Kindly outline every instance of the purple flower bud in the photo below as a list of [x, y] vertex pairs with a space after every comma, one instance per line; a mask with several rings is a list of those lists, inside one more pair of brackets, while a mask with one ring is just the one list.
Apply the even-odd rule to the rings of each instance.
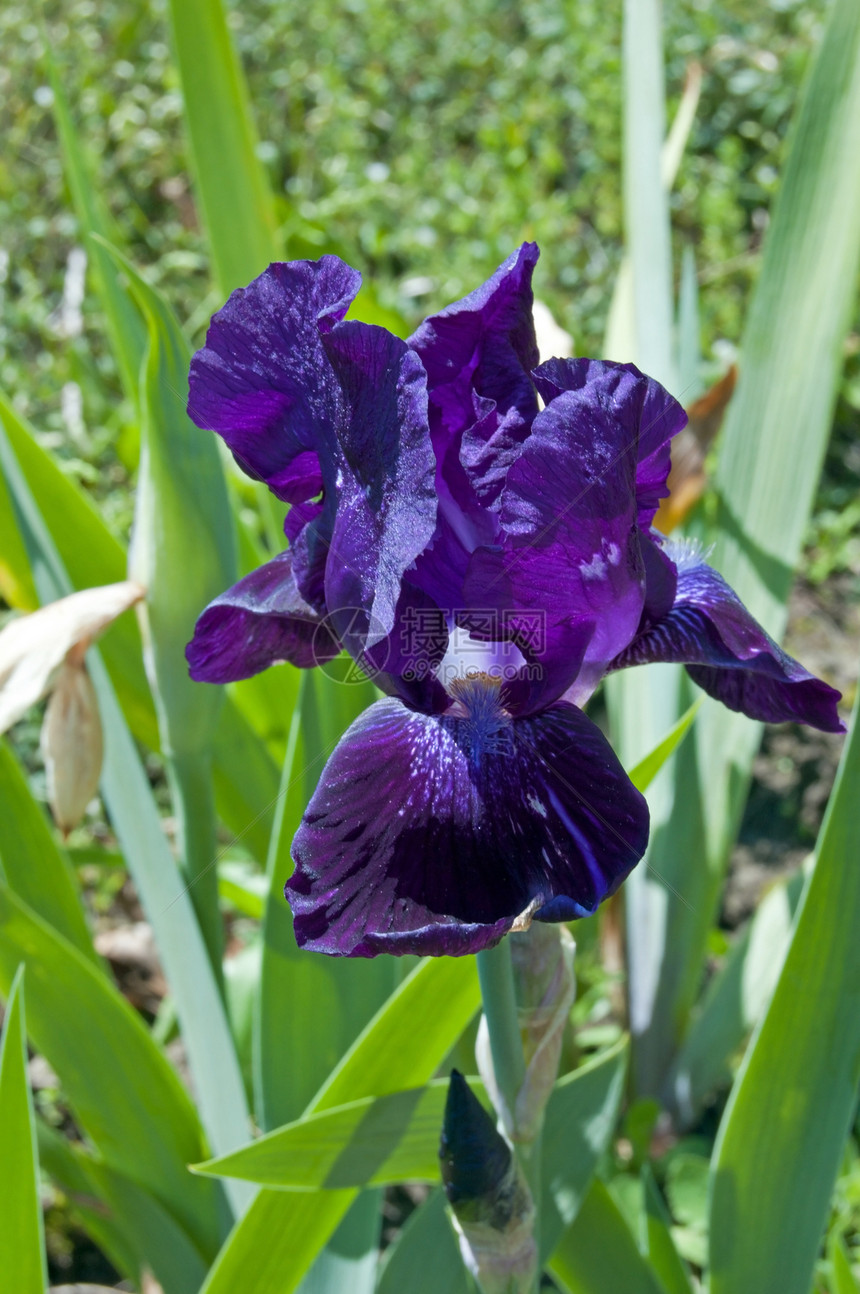
[[516, 1158], [489, 1115], [457, 1069], [451, 1073], [439, 1154], [445, 1193], [452, 1208], [464, 1262], [477, 1279], [484, 1294], [524, 1294], [532, 1288], [537, 1262], [537, 1252], [533, 1233], [534, 1205]]

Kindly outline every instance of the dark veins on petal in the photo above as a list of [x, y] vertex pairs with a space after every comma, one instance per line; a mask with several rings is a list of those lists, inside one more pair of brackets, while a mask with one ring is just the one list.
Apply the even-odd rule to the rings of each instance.
[[479, 545], [494, 541], [498, 528], [493, 513], [507, 468], [517, 455], [538, 407], [530, 372], [538, 357], [533, 321], [531, 279], [538, 252], [534, 244], [525, 244], [502, 264], [490, 279], [473, 293], [424, 322], [408, 341], [427, 371], [431, 436], [437, 463], [436, 486], [439, 501], [438, 526], [432, 542], [418, 561], [415, 581], [440, 604], [450, 609], [462, 605], [464, 580], [470, 553]]
[[514, 720], [504, 717], [490, 688], [468, 698], [462, 718], [416, 714], [392, 698], [376, 703], [352, 725], [329, 760], [292, 846], [297, 869], [286, 888], [299, 945], [330, 954], [371, 956], [381, 952], [461, 955], [493, 945], [531, 903], [537, 906], [536, 919], [561, 920], [589, 914], [619, 884], [644, 852], [648, 835], [648, 810], [597, 727], [573, 706], [558, 704], [536, 717]]
[[478, 549], [472, 557], [466, 581], [467, 606], [533, 609], [545, 617], [548, 644], [553, 642], [556, 627], [590, 620], [593, 628], [584, 657], [593, 686], [608, 662], [631, 640], [640, 622], [644, 599], [644, 577], [635, 502], [635, 424], [619, 420], [599, 391], [573, 390], [560, 393], [536, 417], [520, 455], [509, 471], [501, 497], [500, 518], [503, 534], [498, 546]]

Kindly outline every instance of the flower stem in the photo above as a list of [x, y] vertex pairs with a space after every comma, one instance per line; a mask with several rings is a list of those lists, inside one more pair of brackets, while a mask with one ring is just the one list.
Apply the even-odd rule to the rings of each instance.
[[516, 1098], [525, 1076], [525, 1063], [519, 1026], [509, 940], [503, 939], [497, 946], [477, 954], [476, 958], [484, 1012], [487, 1022], [494, 1073], [501, 1095], [512, 1115], [515, 1108]]
[[[476, 959], [495, 1078], [500, 1095], [513, 1120], [516, 1107], [516, 1099], [525, 1079], [526, 1067], [520, 1030], [509, 939], [505, 938], [495, 947], [476, 954]], [[539, 1244], [540, 1172], [540, 1136], [528, 1146], [516, 1145], [515, 1150], [531, 1190], [535, 1209], [534, 1229], [535, 1243]], [[535, 1277], [535, 1290], [539, 1290], [540, 1272]]]

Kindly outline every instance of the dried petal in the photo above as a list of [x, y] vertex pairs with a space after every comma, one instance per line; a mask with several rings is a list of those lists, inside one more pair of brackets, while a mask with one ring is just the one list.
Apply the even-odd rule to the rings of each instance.
[[81, 658], [89, 644], [122, 613], [144, 596], [144, 589], [133, 581], [123, 581], [115, 584], [83, 590], [49, 604], [30, 614], [15, 618], [0, 631], [0, 733], [19, 720], [28, 708], [50, 692], [56, 672], [70, 651], [75, 650]]
[[57, 826], [66, 834], [77, 824], [98, 788], [103, 752], [103, 738], [95, 689], [83, 665], [66, 662], [60, 668], [46, 711], [41, 734], [41, 749], [46, 771], [49, 804]]

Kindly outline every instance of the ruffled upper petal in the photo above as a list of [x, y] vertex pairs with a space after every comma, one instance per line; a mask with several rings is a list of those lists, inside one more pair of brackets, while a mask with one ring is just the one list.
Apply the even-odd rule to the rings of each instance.
[[645, 531], [650, 528], [660, 500], [668, 494], [667, 481], [670, 468], [670, 440], [686, 425], [687, 416], [681, 405], [656, 381], [646, 376], [634, 365], [587, 359], [550, 359], [534, 372], [535, 383], [547, 403], [564, 391], [588, 388], [591, 400], [604, 406], [608, 416], [623, 420], [628, 428], [630, 448], [636, 459], [636, 488], [639, 526]]
[[663, 617], [642, 630], [610, 666], [612, 670], [657, 661], [685, 663], [693, 680], [727, 707], [766, 722], [798, 721], [832, 733], [846, 730], [835, 709], [841, 693], [814, 676], [779, 647], [749, 613], [734, 592], [718, 573], [701, 561], [690, 565], [680, 562], [674, 606]]
[[539, 255], [537, 245], [526, 243], [513, 253], [481, 287], [424, 322], [409, 340], [409, 346], [418, 353], [426, 370], [432, 406], [439, 412], [442, 427], [455, 432], [470, 426], [475, 420], [473, 393], [494, 401], [502, 415], [515, 408], [527, 423], [538, 409], [529, 374], [539, 358], [532, 317], [532, 274]]
[[426, 321], [408, 341], [427, 371], [431, 437], [437, 464], [436, 486], [439, 502], [437, 528], [431, 544], [417, 562], [414, 581], [450, 613], [462, 604], [463, 584], [471, 552], [496, 538], [497, 525], [492, 511], [508, 467], [528, 432], [538, 404], [529, 373], [538, 357], [532, 318], [531, 276], [539, 253], [535, 245], [527, 244], [511, 255], [485, 285]]
[[576, 708], [562, 703], [533, 718], [513, 720], [499, 706], [499, 689], [476, 681], [477, 693], [463, 692], [461, 714], [438, 717], [411, 712], [391, 698], [375, 704], [352, 725], [329, 760], [292, 846], [297, 868], [286, 889], [300, 946], [332, 954], [371, 956], [381, 952], [461, 955], [493, 945], [529, 907], [536, 919], [567, 920], [593, 912], [643, 855], [648, 835], [648, 810], [598, 729]]
[[286, 661], [303, 668], [309, 668], [332, 658], [340, 652], [340, 645], [327, 625], [301, 597], [293, 577], [290, 552], [285, 552], [249, 574], [209, 604], [197, 621], [193, 638], [186, 648], [191, 677], [199, 682], [226, 683], [249, 677], [272, 665]]
[[340, 323], [324, 339], [326, 353], [339, 382], [348, 414], [336, 429], [337, 443], [336, 475], [328, 489], [337, 502], [325, 575], [325, 601], [339, 636], [354, 655], [373, 647], [392, 631], [404, 573], [430, 541], [436, 526], [435, 460], [429, 434], [425, 372], [417, 356], [403, 342], [382, 328], [357, 322]]
[[340, 393], [319, 336], [344, 316], [360, 285], [360, 275], [337, 257], [328, 254], [316, 262], [274, 263], [246, 288], [236, 290], [212, 319], [204, 348], [196, 353], [190, 370], [188, 414], [198, 426], [220, 432], [245, 472], [266, 482], [276, 495], [290, 502], [299, 502], [318, 494], [322, 477], [319, 458], [330, 443], [330, 429], [338, 419]]
[[[593, 384], [558, 394], [536, 418], [520, 455], [508, 473], [499, 514], [503, 535], [500, 545], [478, 549], [472, 557], [466, 588], [468, 606], [533, 609], [545, 617], [547, 642], [553, 642], [555, 626], [591, 624], [592, 628], [582, 665], [584, 693], [591, 691], [610, 660], [630, 641], [639, 626], [644, 598], [644, 570], [641, 556], [635, 490], [636, 416], [621, 416], [607, 392]], [[642, 389], [634, 386], [632, 396], [641, 408]]]
[[531, 428], [531, 422], [523, 420], [518, 409], [512, 409], [503, 414], [494, 406], [463, 433], [460, 452], [461, 463], [470, 485], [483, 508], [494, 511], [498, 509], [508, 471], [518, 458]]

